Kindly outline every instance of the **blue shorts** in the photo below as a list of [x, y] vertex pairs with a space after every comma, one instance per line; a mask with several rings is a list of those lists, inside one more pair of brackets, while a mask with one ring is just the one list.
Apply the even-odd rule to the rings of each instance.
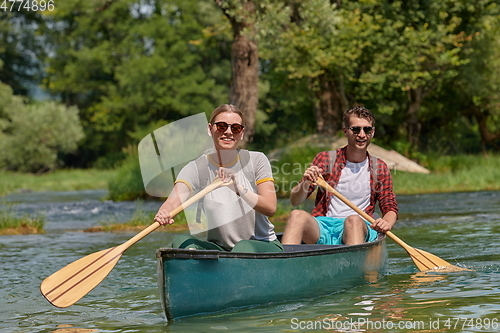
[[[344, 227], [344, 222], [345, 218], [339, 218], [320, 216], [315, 218], [318, 224], [320, 236], [316, 244], [333, 245], [341, 245], [344, 243], [342, 242]], [[370, 242], [376, 240], [378, 236], [378, 232], [370, 227], [370, 223], [366, 221], [368, 233], [365, 241]]]

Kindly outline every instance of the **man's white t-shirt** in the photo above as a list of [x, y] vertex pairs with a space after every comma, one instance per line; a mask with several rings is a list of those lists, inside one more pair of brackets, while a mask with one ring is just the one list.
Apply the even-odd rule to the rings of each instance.
[[[362, 163], [353, 163], [346, 160], [346, 165], [342, 170], [338, 185], [335, 189], [362, 210], [364, 210], [369, 206], [371, 193], [370, 184], [369, 162], [367, 157]], [[357, 213], [339, 199], [332, 195], [331, 198], [326, 216], [344, 218], [350, 215], [357, 215]]]

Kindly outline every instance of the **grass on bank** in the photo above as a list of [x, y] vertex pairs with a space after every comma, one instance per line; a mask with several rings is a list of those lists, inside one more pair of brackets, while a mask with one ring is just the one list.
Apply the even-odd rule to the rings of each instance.
[[108, 185], [108, 181], [113, 177], [116, 172], [115, 170], [83, 169], [62, 169], [39, 175], [24, 173], [5, 171], [0, 171], [0, 196], [15, 192], [32, 192], [55, 191], [70, 191], [96, 189], [106, 189]]
[[[422, 165], [431, 170], [431, 174], [421, 174], [404, 172], [392, 170], [395, 194], [413, 194], [493, 190], [500, 190], [500, 167], [500, 154], [490, 154], [489, 156], [471, 155], [445, 156], [427, 156], [426, 162]], [[113, 200], [125, 199], [134, 200], [137, 189], [143, 186], [137, 161], [130, 160], [130, 164], [121, 169], [111, 170], [61, 170], [41, 175], [35, 175], [0, 171], [0, 196], [11, 192], [30, 191], [66, 191], [96, 189], [107, 189], [114, 194]], [[272, 168], [279, 197], [283, 199], [288, 198], [291, 189], [301, 178], [303, 173], [316, 154], [321, 149], [306, 147], [292, 149], [277, 160], [271, 160]], [[146, 212], [139, 208], [130, 220], [125, 223], [121, 223], [116, 219], [101, 222], [100, 226], [92, 228], [86, 231], [140, 231], [152, 223], [155, 212]], [[37, 225], [37, 221], [27, 222], [30, 218], [17, 220], [11, 212], [1, 213], [5, 216], [0, 219], [10, 223], [0, 222], [0, 230], [16, 228], [20, 230], [28, 230], [30, 223]], [[278, 211], [272, 219], [273, 223], [278, 226], [283, 224], [292, 208], [286, 200], [282, 200], [278, 206]], [[180, 230], [184, 231], [188, 229], [186, 220], [181, 213], [174, 225], [166, 226], [159, 229], [167, 231]]]
[[[115, 170], [81, 169], [64, 169], [39, 175], [24, 173], [5, 171], [0, 171], [0, 197], [12, 193], [35, 192], [54, 191], [70, 191], [96, 189], [106, 189], [109, 180], [115, 174]], [[17, 216], [11, 206], [4, 204], [0, 211], [0, 235], [33, 234], [37, 234], [44, 233], [45, 217], [41, 216]]]
[[[427, 156], [426, 163], [421, 164], [432, 172], [428, 174], [411, 173], [395, 170], [391, 171], [393, 178], [395, 194], [416, 194], [471, 191], [494, 190], [500, 190], [500, 167], [500, 154], [491, 154], [487, 156], [477, 155], [437, 156]], [[272, 161], [273, 172], [279, 197], [287, 198], [291, 190], [302, 178], [303, 173], [319, 150], [303, 147], [290, 150], [277, 161]]]
[[43, 216], [33, 216], [25, 215], [20, 217], [15, 214], [12, 209], [12, 206], [7, 205], [0, 209], [0, 235], [18, 235], [35, 234], [39, 234], [44, 233], [45, 217]]
[[488, 156], [467, 155], [451, 156], [443, 156], [432, 159], [426, 167], [431, 170], [431, 174], [423, 174], [403, 172], [396, 170], [392, 171], [394, 187], [396, 194], [414, 194], [433, 193], [456, 192], [484, 191], [489, 190], [500, 190], [500, 167], [500, 154], [492, 154]]
[[[425, 174], [411, 173], [393, 170], [394, 188], [396, 194], [412, 194], [465, 191], [500, 190], [500, 154], [491, 154], [486, 157], [479, 155], [438, 156], [427, 156], [427, 161], [423, 166], [431, 170], [431, 174]], [[138, 162], [131, 161], [131, 165], [124, 165], [122, 172], [120, 168], [113, 170], [85, 169], [57, 170], [50, 173], [39, 175], [0, 171], [0, 196], [15, 192], [62, 191], [67, 191], [97, 189], [107, 189], [115, 194], [109, 196], [113, 200], [134, 200], [141, 197], [137, 192], [143, 185]], [[289, 196], [290, 190], [301, 178], [306, 168], [320, 149], [316, 147], [293, 148], [277, 160], [271, 160], [271, 164], [279, 197], [285, 198]]]
[[[86, 232], [110, 232], [133, 231], [140, 232], [146, 227], [152, 224], [156, 212], [145, 211], [139, 206], [134, 212], [130, 220], [124, 223], [118, 221], [118, 219], [112, 217], [105, 221], [100, 221], [98, 226], [96, 226], [83, 230]], [[189, 229], [185, 216], [182, 212], [175, 217], [175, 223], [171, 225], [161, 227], [157, 230], [164, 231], [184, 231]]]

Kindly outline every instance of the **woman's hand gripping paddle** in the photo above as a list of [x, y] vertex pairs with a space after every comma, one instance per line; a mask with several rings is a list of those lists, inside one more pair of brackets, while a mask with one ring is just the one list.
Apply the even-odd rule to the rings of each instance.
[[[161, 226], [158, 222], [154, 223], [126, 242], [118, 246], [97, 252], [84, 257], [70, 264], [49, 276], [42, 282], [40, 288], [43, 295], [52, 305], [62, 308], [70, 306], [79, 300], [94, 288], [109, 274], [121, 257], [124, 252], [131, 246]], [[228, 185], [232, 182], [224, 182], [217, 177], [213, 182], [204, 189], [184, 202], [184, 203], [170, 212], [170, 216], [173, 217], [198, 200], [203, 197], [208, 193], [222, 186]]]
[[[404, 248], [420, 271], [427, 271], [431, 270], [443, 272], [447, 272], [469, 270], [469, 269], [462, 268], [455, 266], [432, 254], [412, 247], [407, 244], [390, 231], [385, 234], [392, 239], [399, 245]], [[337, 197], [370, 223], [374, 223], [374, 219], [355, 205], [341, 194], [330, 186], [322, 177], [317, 177], [316, 184], [322, 187], [329, 192]]]

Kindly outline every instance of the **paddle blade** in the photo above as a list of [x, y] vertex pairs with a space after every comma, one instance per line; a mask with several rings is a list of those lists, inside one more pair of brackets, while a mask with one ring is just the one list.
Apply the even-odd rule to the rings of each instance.
[[43, 295], [50, 303], [57, 307], [64, 308], [72, 305], [79, 300], [98, 285], [109, 273], [112, 270], [123, 254], [124, 250], [119, 246], [97, 252], [84, 257], [66, 266], [45, 279], [42, 283], [40, 288]]
[[421, 271], [428, 271], [430, 270], [442, 272], [450, 272], [468, 270], [470, 269], [461, 268], [457, 266], [453, 265], [442, 259], [432, 254], [422, 250], [410, 247], [405, 247], [405, 249], [417, 267]]

